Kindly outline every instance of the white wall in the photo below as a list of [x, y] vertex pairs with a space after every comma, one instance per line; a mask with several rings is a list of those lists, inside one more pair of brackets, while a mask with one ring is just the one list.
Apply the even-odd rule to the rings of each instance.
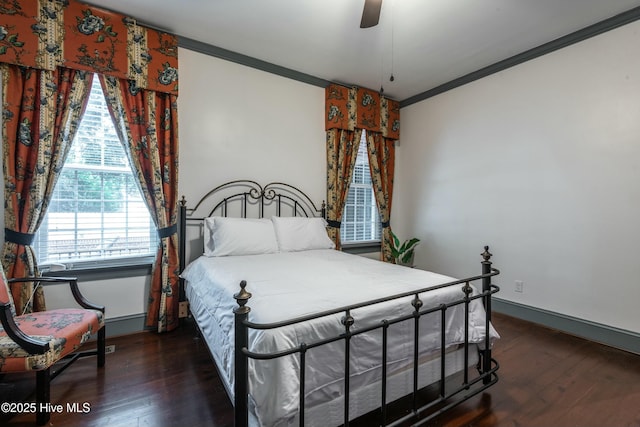
[[251, 179], [263, 184], [278, 181], [292, 184], [308, 194], [319, 207], [326, 196], [326, 152], [324, 124], [324, 89], [188, 50], [183, 49], [179, 51], [180, 65], [180, 93], [179, 97], [180, 139], [180, 193], [193, 205], [210, 189], [229, 180]]
[[[135, 276], [128, 278], [115, 278], [87, 281], [79, 278], [78, 282], [82, 293], [89, 301], [105, 306], [105, 319], [115, 319], [132, 316], [136, 316], [146, 312], [149, 288], [150, 276]], [[69, 285], [51, 285], [45, 287], [45, 298], [48, 309], [74, 307], [75, 303], [69, 290]]]
[[188, 50], [182, 48], [179, 52], [180, 64], [180, 93], [179, 97], [180, 139], [180, 190], [190, 201], [200, 196], [213, 186], [232, 179], [252, 178], [262, 183], [278, 180], [283, 180], [298, 186], [320, 202], [326, 197], [326, 162], [324, 120], [324, 89]]
[[[502, 272], [495, 282], [502, 285], [500, 298], [639, 333], [640, 269], [638, 243], [640, 239], [640, 50], [640, 23], [636, 22], [402, 109], [402, 135], [398, 150], [392, 224], [402, 238], [413, 234], [423, 239], [415, 254], [418, 266], [457, 276], [478, 273], [482, 245], [491, 244], [495, 264]], [[524, 281], [524, 293], [514, 293], [516, 279]]]
[[[252, 179], [264, 184], [273, 181], [282, 181], [293, 184], [309, 194], [318, 205], [326, 198], [326, 166], [324, 120], [324, 89], [302, 83], [180, 48], [180, 92], [178, 98], [180, 151], [179, 192], [193, 203], [209, 189], [228, 180], [239, 179]], [[88, 298], [106, 306], [108, 318], [134, 316], [146, 312], [150, 276], [135, 277], [83, 282], [81, 288]], [[47, 303], [50, 308], [68, 306], [74, 302], [63, 287], [46, 287]]]

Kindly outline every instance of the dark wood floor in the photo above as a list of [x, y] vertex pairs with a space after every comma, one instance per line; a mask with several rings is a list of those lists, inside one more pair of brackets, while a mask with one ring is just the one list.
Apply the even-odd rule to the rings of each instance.
[[[502, 338], [495, 346], [495, 356], [500, 363], [500, 381], [481, 396], [477, 396], [430, 424], [434, 426], [523, 426], [566, 427], [640, 426], [640, 356], [613, 349], [502, 315], [495, 314], [494, 323]], [[192, 326], [188, 324], [176, 331], [162, 335], [147, 333], [109, 339], [108, 343], [116, 346], [116, 352], [108, 355], [106, 368], [96, 371], [94, 359], [85, 359], [77, 362], [52, 382], [52, 403], [65, 405], [64, 413], [52, 415], [50, 426], [155, 426], [191, 426], [232, 427], [232, 409], [215, 371], [204, 343], [197, 338]], [[0, 380], [0, 391], [14, 396], [31, 392], [32, 378], [6, 376]], [[0, 418], [0, 425], [17, 426], [34, 426], [33, 414], [21, 414], [10, 419]], [[87, 402], [89, 411], [85, 413], [68, 413], [66, 404], [83, 404]]]

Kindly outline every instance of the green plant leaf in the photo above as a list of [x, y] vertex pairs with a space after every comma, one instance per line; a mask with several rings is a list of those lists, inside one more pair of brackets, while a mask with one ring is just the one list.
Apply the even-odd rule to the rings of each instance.
[[406, 244], [406, 250], [408, 250], [415, 247], [420, 241], [421, 240], [417, 238], [413, 238], [404, 243]]
[[408, 251], [402, 256], [401, 260], [403, 264], [407, 264], [411, 261], [414, 251], [413, 249], [412, 249]]

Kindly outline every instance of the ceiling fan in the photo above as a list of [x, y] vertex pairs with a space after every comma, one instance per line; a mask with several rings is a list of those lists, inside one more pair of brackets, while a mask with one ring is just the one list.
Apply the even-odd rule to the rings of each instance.
[[363, 12], [361, 21], [360, 28], [367, 28], [375, 26], [378, 24], [381, 10], [382, 0], [365, 0]]

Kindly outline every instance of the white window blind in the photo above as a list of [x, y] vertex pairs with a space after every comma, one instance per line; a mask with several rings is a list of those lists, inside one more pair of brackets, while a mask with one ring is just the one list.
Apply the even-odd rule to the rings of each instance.
[[95, 75], [88, 104], [50, 202], [47, 213], [35, 239], [34, 245], [39, 265], [62, 264], [69, 268], [84, 268], [133, 264], [155, 255], [158, 245], [157, 232], [131, 169], [127, 155], [115, 131], [97, 75]]
[[341, 241], [344, 243], [355, 243], [378, 242], [381, 240], [381, 225], [372, 186], [366, 142], [366, 132], [363, 130], [358, 153], [341, 223]]

